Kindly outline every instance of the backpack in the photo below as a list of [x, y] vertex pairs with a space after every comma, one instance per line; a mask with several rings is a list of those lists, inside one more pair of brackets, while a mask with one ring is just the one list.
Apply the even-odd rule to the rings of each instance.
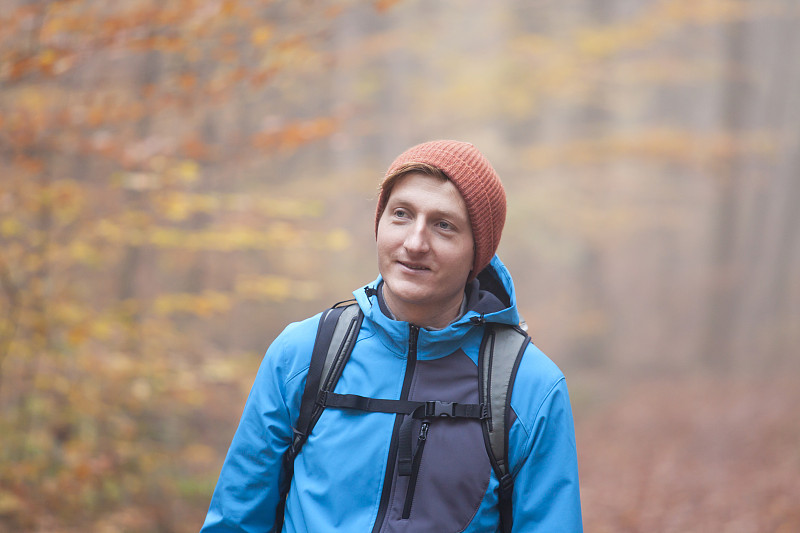
[[[512, 524], [512, 506], [513, 480], [507, 464], [510, 411], [510, 394], [521, 358], [531, 339], [522, 328], [485, 322], [482, 317], [474, 317], [474, 322], [485, 326], [478, 360], [479, 404], [460, 404], [455, 402], [395, 400], [368, 398], [352, 394], [342, 395], [333, 392], [357, 339], [363, 316], [358, 305], [350, 300], [336, 304], [322, 314], [317, 333], [292, 443], [283, 458], [283, 469], [274, 531], [281, 532], [286, 501], [294, 468], [294, 461], [325, 408], [330, 407], [407, 415], [400, 428], [398, 456], [398, 475], [412, 475], [409, 486], [414, 487], [427, 425], [440, 417], [468, 418], [479, 419], [482, 423], [485, 446], [493, 469], [499, 481], [498, 500], [501, 528], [502, 533], [510, 533]], [[411, 422], [414, 418], [423, 420], [416, 453], [412, 453]], [[403, 517], [408, 519], [409, 505], [403, 510]]]

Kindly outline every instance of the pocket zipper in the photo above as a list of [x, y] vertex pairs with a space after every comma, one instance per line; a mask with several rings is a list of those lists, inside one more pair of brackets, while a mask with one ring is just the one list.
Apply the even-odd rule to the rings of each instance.
[[419, 471], [422, 455], [427, 438], [430, 423], [426, 420], [423, 420], [418, 438], [418, 444], [412, 460], [412, 470], [408, 486], [402, 515], [402, 519], [407, 519], [409, 518]]

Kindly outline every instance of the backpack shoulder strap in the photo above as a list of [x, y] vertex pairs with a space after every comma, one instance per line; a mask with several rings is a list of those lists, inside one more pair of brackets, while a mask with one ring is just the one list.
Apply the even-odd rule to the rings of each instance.
[[483, 424], [484, 440], [491, 464], [499, 481], [499, 496], [498, 500], [501, 522], [501, 530], [505, 533], [511, 532], [513, 482], [508, 463], [508, 434], [510, 427], [511, 412], [510, 403], [514, 381], [521, 359], [531, 339], [523, 330], [515, 327], [497, 324], [488, 324], [482, 342], [479, 358], [479, 388], [480, 402], [488, 408], [488, 415]]
[[309, 369], [303, 394], [298, 419], [294, 429], [295, 433], [295, 442], [292, 450], [296, 456], [320, 415], [323, 407], [318, 405], [316, 401], [321, 390], [333, 391], [353, 348], [363, 316], [359, 307], [355, 303], [344, 306], [337, 305], [324, 312], [320, 320]]
[[294, 460], [301, 450], [325, 406], [316, 401], [321, 390], [332, 391], [338, 381], [355, 344], [363, 317], [362, 313], [358, 305], [351, 301], [347, 301], [336, 304], [321, 315], [318, 327], [297, 421], [293, 429], [293, 440], [283, 457], [284, 469], [281, 481], [279, 501], [276, 512], [276, 521], [274, 531], [281, 531], [285, 508], [286, 499], [290, 486], [294, 468]]

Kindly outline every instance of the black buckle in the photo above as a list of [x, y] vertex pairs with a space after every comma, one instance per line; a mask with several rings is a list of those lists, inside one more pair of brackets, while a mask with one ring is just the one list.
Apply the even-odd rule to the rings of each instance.
[[512, 476], [508, 472], [500, 478], [499, 483], [499, 487], [500, 495], [504, 497], [511, 495], [513, 491], [514, 481]]
[[328, 391], [324, 390], [320, 390], [318, 393], [316, 400], [316, 405], [323, 408], [326, 406]]
[[298, 454], [300, 449], [306, 438], [306, 434], [292, 427], [293, 437], [287, 452], [284, 457], [285, 460], [290, 461], [294, 459]]
[[425, 405], [425, 418], [438, 417], [455, 417], [455, 411], [458, 404], [455, 402], [433, 401], [427, 401]]

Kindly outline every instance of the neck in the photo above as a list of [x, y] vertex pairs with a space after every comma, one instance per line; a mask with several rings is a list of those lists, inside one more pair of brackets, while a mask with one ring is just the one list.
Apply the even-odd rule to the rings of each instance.
[[422, 328], [437, 329], [443, 329], [460, 316], [464, 297], [462, 293], [460, 297], [445, 305], [436, 307], [408, 304], [406, 302], [396, 301], [388, 291], [383, 291], [383, 299], [390, 312], [396, 320], [404, 321]]

